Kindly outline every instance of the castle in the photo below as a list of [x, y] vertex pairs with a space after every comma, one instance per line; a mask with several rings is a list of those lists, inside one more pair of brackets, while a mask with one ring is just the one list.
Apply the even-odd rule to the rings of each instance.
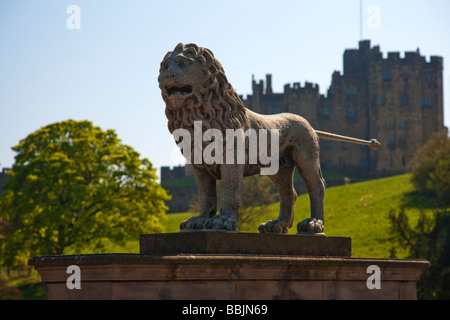
[[361, 178], [370, 178], [401, 173], [406, 171], [417, 150], [435, 132], [447, 130], [443, 121], [443, 57], [431, 56], [428, 62], [418, 51], [405, 53], [403, 59], [398, 52], [389, 52], [384, 59], [378, 45], [371, 47], [370, 40], [359, 41], [359, 48], [345, 50], [343, 59], [344, 69], [342, 74], [336, 70], [332, 76], [332, 81], [326, 96], [319, 93], [319, 85], [307, 82], [302, 87], [300, 83], [286, 84], [283, 93], [273, 93], [272, 88], [272, 75], [266, 75], [266, 82], [252, 80], [252, 95], [248, 95], [243, 101], [246, 107], [256, 112], [264, 114], [274, 114], [284, 112], [296, 113], [307, 119], [315, 129], [363, 139], [376, 138], [384, 147], [377, 151], [370, 151], [368, 147], [326, 140], [320, 140], [321, 163], [322, 169], [341, 172]]

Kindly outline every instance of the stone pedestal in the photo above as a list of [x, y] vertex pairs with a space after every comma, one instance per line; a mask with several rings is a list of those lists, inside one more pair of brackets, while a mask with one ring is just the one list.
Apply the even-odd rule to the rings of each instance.
[[[249, 300], [336, 299], [416, 299], [416, 282], [429, 263], [423, 260], [363, 259], [335, 255], [341, 248], [330, 249], [333, 242], [327, 243], [331, 237], [258, 235], [201, 232], [157, 235], [142, 235], [141, 240], [141, 254], [111, 254], [35, 257], [28, 262], [37, 269], [46, 287], [46, 299], [159, 299], [182, 300]], [[73, 264], [80, 268], [80, 289], [68, 289], [66, 282], [71, 275], [66, 269]], [[368, 289], [367, 282], [372, 273], [367, 273], [368, 267], [373, 265], [379, 268], [380, 289]], [[255, 253], [250, 253], [252, 245], [259, 246], [258, 237], [270, 255], [255, 247]], [[320, 255], [315, 256], [309, 251], [311, 247], [316, 248]], [[350, 245], [349, 240], [341, 240], [342, 244]], [[237, 252], [239, 247], [243, 248], [244, 254]], [[343, 250], [344, 254], [348, 252], [348, 248]]]
[[204, 254], [248, 254], [265, 255], [269, 256], [273, 255], [278, 256], [282, 255], [295, 256], [326, 256], [351, 257], [351, 238], [347, 237], [334, 237], [307, 235], [286, 235], [270, 234], [227, 232], [203, 231], [192, 231], [190, 232], [185, 232], [165, 234], [155, 234], [141, 235], [140, 240], [140, 254], [177, 254], [181, 253]]

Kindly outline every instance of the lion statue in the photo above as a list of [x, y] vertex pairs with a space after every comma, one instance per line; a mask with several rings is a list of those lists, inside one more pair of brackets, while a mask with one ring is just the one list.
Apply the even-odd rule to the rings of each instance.
[[[297, 196], [293, 183], [294, 170], [297, 168], [307, 187], [310, 200], [310, 218], [301, 221], [297, 227], [298, 233], [322, 234], [324, 229], [324, 200], [325, 182], [321, 173], [319, 153], [319, 137], [350, 141], [356, 139], [315, 131], [305, 119], [298, 115], [287, 113], [272, 115], [260, 115], [246, 108], [238, 95], [228, 81], [222, 66], [209, 49], [192, 44], [180, 44], [172, 51], [167, 53], [161, 63], [158, 81], [166, 107], [165, 111], [168, 121], [168, 128], [171, 133], [181, 128], [193, 134], [195, 121], [201, 121], [201, 130], [216, 129], [224, 133], [229, 129], [258, 129], [278, 130], [278, 143], [279, 167], [276, 173], [268, 176], [278, 189], [280, 201], [279, 215], [277, 219], [268, 221], [259, 226], [259, 233], [287, 234], [293, 223], [294, 213], [294, 206]], [[248, 152], [250, 145], [247, 138], [245, 144], [246, 159], [244, 163], [197, 163], [191, 161], [199, 192], [200, 214], [181, 222], [180, 231], [207, 230], [216, 230], [235, 231], [237, 225], [242, 181], [243, 177], [259, 174], [266, 165], [259, 162], [251, 164], [248, 160]], [[216, 215], [217, 207], [216, 180], [222, 179], [223, 188], [221, 213]], [[369, 143], [375, 149], [379, 144], [375, 139]], [[209, 142], [202, 142], [203, 149]], [[272, 140], [266, 139], [269, 146]]]

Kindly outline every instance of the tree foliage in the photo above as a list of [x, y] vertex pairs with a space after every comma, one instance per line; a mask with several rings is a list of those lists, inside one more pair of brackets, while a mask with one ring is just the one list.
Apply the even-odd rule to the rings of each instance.
[[417, 188], [423, 192], [427, 192], [435, 194], [446, 206], [450, 206], [450, 138], [445, 134], [439, 133], [436, 134], [420, 148], [414, 160], [412, 174], [412, 181]]
[[450, 216], [448, 210], [444, 208], [437, 209], [432, 216], [427, 216], [422, 211], [418, 223], [414, 226], [411, 225], [405, 208], [402, 208], [398, 213], [394, 210], [390, 212], [389, 217], [392, 223], [391, 231], [393, 235], [392, 239], [398, 241], [397, 244], [408, 248], [410, 253], [410, 258], [419, 258], [428, 260], [431, 266], [425, 270], [417, 284], [418, 292], [418, 298], [423, 300], [450, 299]]
[[261, 207], [277, 201], [277, 193], [272, 192], [273, 185], [267, 176], [254, 175], [249, 177], [244, 178], [242, 188], [240, 200], [240, 210], [239, 214], [238, 227], [243, 229], [244, 225], [253, 229], [258, 228], [254, 224], [258, 222], [261, 216], [260, 211], [264, 209]]
[[438, 133], [433, 136], [418, 152], [414, 160], [412, 175], [411, 179], [417, 190], [421, 191], [427, 199], [434, 203], [435, 210], [433, 215], [427, 215], [422, 211], [416, 225], [411, 225], [405, 208], [401, 208], [399, 214], [394, 210], [390, 212], [389, 217], [392, 224], [391, 230], [393, 235], [392, 239], [396, 241], [398, 245], [408, 248], [411, 258], [418, 258], [427, 259], [431, 265], [423, 274], [418, 282], [418, 299], [450, 299], [450, 216], [448, 209], [450, 202], [450, 139], [446, 134]]
[[13, 167], [9, 172], [11, 178], [5, 186], [5, 193], [0, 200], [0, 212], [2, 221], [13, 229], [6, 233], [2, 248], [4, 264], [12, 266], [20, 260], [20, 256], [62, 254], [67, 247], [80, 251], [87, 246], [97, 246], [100, 251], [102, 239], [107, 238], [116, 242], [123, 242], [142, 233], [159, 232], [162, 228], [159, 221], [167, 209], [163, 200], [170, 199], [164, 189], [157, 183], [155, 170], [149, 160], [140, 158], [139, 154], [129, 146], [122, 144], [113, 130], [104, 131], [87, 121], [78, 121], [68, 120], [46, 126], [29, 135], [13, 148], [17, 153]]

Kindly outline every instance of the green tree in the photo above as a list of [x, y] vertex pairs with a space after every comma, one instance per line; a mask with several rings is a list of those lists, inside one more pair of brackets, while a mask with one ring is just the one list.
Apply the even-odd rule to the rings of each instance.
[[450, 138], [445, 134], [441, 133], [437, 133], [419, 149], [414, 159], [412, 171], [412, 181], [416, 188], [424, 192], [433, 193], [443, 202], [445, 206], [450, 206]]
[[140, 233], [160, 232], [163, 228], [159, 222], [167, 209], [164, 201], [170, 199], [165, 190], [157, 183], [155, 170], [149, 160], [140, 158], [140, 154], [128, 146], [121, 143], [114, 130], [103, 131], [88, 121], [78, 121], [68, 120], [46, 126], [29, 135], [13, 148], [17, 153], [13, 167], [9, 172], [11, 178], [5, 186], [5, 192], [0, 202], [0, 218], [13, 229], [5, 235], [1, 250], [5, 266], [12, 266], [18, 264], [32, 255], [42, 255], [63, 254], [66, 248], [79, 251], [88, 246], [101, 252], [103, 239], [107, 238], [118, 244], [137, 237]]
[[[2, 276], [1, 271], [0, 273], [0, 300], [4, 300], [17, 299], [20, 297], [20, 292], [18, 288], [14, 286], [11, 286], [6, 279]], [[11, 226], [5, 221], [3, 221], [0, 217], [0, 243], [4, 242], [6, 238], [5, 236], [7, 232], [11, 230]], [[1, 258], [1, 250], [0, 252], [0, 260]]]
[[389, 217], [391, 221], [392, 240], [395, 245], [403, 246], [409, 249], [410, 254], [410, 258], [419, 258], [428, 260], [431, 266], [425, 270], [417, 284], [418, 292], [418, 298], [423, 300], [450, 299], [450, 216], [446, 208], [437, 209], [432, 216], [428, 216], [421, 212], [420, 217], [416, 225], [412, 227], [404, 207], [398, 213], [394, 210], [389, 213]]
[[244, 178], [242, 188], [240, 199], [240, 207], [238, 224], [238, 228], [248, 228], [257, 230], [257, 222], [265, 222], [259, 220], [261, 215], [261, 210], [264, 210], [263, 206], [276, 202], [278, 193], [272, 192], [273, 184], [267, 176], [254, 175], [249, 177]]
[[[411, 180], [421, 196], [420, 203], [416, 200], [406, 205], [416, 206], [429, 205], [435, 208], [433, 215], [426, 215], [422, 210], [415, 226], [411, 225], [405, 208], [401, 208], [399, 214], [394, 210], [390, 212], [389, 217], [391, 221], [391, 226], [393, 245], [402, 246], [408, 248], [411, 258], [418, 258], [427, 259], [431, 265], [422, 275], [418, 283], [418, 299], [450, 299], [450, 216], [448, 210], [450, 203], [450, 139], [446, 134], [437, 133], [419, 149], [414, 160]], [[392, 252], [395, 253], [395, 247]]]

